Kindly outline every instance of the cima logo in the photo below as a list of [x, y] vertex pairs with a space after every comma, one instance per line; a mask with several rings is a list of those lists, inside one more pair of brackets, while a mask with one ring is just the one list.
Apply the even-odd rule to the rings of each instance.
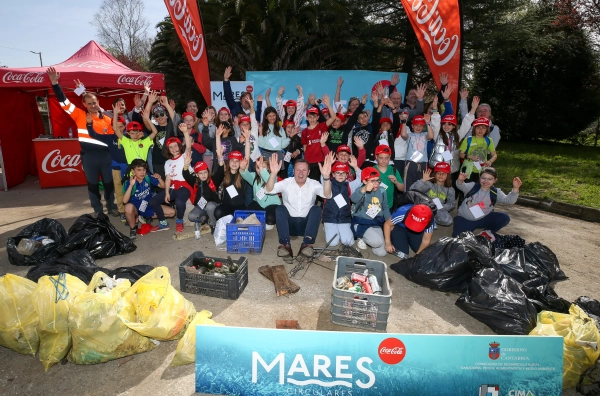
[[500, 344], [494, 341], [488, 345], [490, 346], [488, 355], [490, 359], [495, 360], [497, 360], [500, 356]]
[[536, 396], [529, 390], [510, 390], [508, 394], [508, 396]]

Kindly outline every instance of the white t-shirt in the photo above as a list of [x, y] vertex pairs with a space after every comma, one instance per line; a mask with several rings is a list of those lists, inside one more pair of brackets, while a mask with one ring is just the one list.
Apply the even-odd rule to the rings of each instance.
[[180, 181], [185, 182], [185, 178], [183, 177], [184, 159], [184, 155], [181, 155], [175, 159], [171, 159], [166, 161], [165, 166], [165, 175], [169, 177], [171, 181], [172, 180]]

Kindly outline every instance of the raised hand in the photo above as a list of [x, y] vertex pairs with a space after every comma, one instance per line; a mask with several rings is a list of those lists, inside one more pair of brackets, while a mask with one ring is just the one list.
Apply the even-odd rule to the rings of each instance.
[[460, 173], [457, 180], [461, 182], [464, 182], [467, 178], [467, 174], [465, 173]]
[[424, 118], [427, 124], [428, 123], [431, 121], [431, 114], [427, 113], [423, 115]]
[[[248, 167], [249, 162], [248, 158], [243, 158], [240, 162], [239, 167], [240, 165], [240, 171], [244, 171], [249, 168]], [[258, 166], [258, 159], [257, 162], [257, 170], [259, 169]]]
[[146, 95], [148, 95], [150, 91], [151, 87], [150, 83], [148, 82], [146, 82], [144, 86], [144, 90]]
[[522, 183], [521, 179], [518, 177], [514, 177], [513, 182], [513, 190], [516, 190], [517, 193], [520, 187], [521, 187]]
[[224, 81], [229, 81], [230, 78], [232, 74], [232, 68], [233, 67], [229, 66], [225, 69], [224, 74]]
[[141, 98], [139, 94], [136, 94], [133, 99], [135, 107], [139, 109], [141, 108], [143, 104], [141, 100]]
[[301, 127], [299, 126], [295, 126], [292, 130], [290, 134], [289, 135], [290, 138], [300, 133], [301, 129]]
[[379, 98], [378, 92], [374, 90], [374, 91], [371, 92], [371, 100], [375, 103], [377, 103]]
[[390, 83], [395, 86], [400, 82], [400, 78], [399, 73], [394, 73], [392, 76]]
[[258, 173], [259, 172], [265, 167], [265, 164], [264, 160], [262, 156], [259, 156], [255, 162], [255, 166]]
[[225, 129], [223, 125], [219, 125], [219, 126], [216, 130], [215, 134], [220, 137], [224, 132]]
[[[250, 109], [254, 109], [254, 100], [249, 98], [250, 97], [246, 98], [247, 101], [250, 107]], [[261, 100], [263, 99], [259, 99], [257, 100]]]
[[[454, 90], [454, 88], [452, 85], [448, 85], [444, 91], [443, 90], [442, 94], [445, 100], [448, 100], [450, 96]], [[437, 99], [437, 94], [436, 97]]]
[[262, 94], [259, 94], [257, 97], [257, 101], [263, 101], [263, 99], [264, 99]]
[[169, 102], [170, 107], [174, 110], [176, 105], [175, 101], [173, 99], [169, 99], [168, 104]]
[[278, 161], [278, 157], [277, 153], [273, 153], [269, 159], [269, 164], [271, 172], [272, 175], [278, 173], [281, 169], [282, 165], [282, 161]]
[[337, 81], [337, 86], [340, 87], [343, 85], [344, 81], [342, 77], [340, 76]]
[[446, 73], [441, 73], [439, 76], [441, 86], [442, 85], [447, 85], [448, 83], [448, 74]]
[[185, 134], [189, 133], [187, 125], [184, 123], [180, 123], [178, 126], [179, 129]]
[[141, 111], [141, 115], [143, 119], [150, 121], [149, 114], [149, 110], [145, 109]]
[[360, 150], [364, 148], [364, 143], [362, 139], [358, 136], [354, 136], [353, 141], [357, 148]]
[[431, 169], [429, 168], [425, 168], [427, 169], [423, 171], [423, 175], [422, 180], [424, 183], [432, 179], [431, 174]]
[[326, 179], [330, 178], [331, 172], [331, 168], [334, 161], [334, 154], [335, 153], [331, 152], [327, 155], [326, 154], [323, 165], [322, 166], [319, 162], [318, 164], [320, 169], [320, 171], [324, 179]]
[[359, 168], [358, 167], [357, 158], [355, 156], [351, 155], [348, 162], [351, 167], [355, 169]]
[[154, 104], [156, 101], [158, 97], [158, 92], [156, 91], [151, 91], [148, 95], [148, 103]]
[[378, 82], [376, 88], [377, 93], [379, 98], [383, 98], [384, 96], [384, 89], [381, 83], [382, 82]]
[[472, 111], [474, 114], [476, 110], [479, 105], [480, 101], [480, 98], [478, 96], [474, 96], [472, 100]]
[[303, 95], [303, 90], [301, 86], [300, 85], [296, 85], [296, 87], [299, 93], [299, 95]]
[[438, 109], [438, 97], [436, 94], [433, 99], [431, 107], [434, 109]]
[[466, 88], [464, 88], [460, 90], [460, 96], [462, 100], [467, 100], [469, 95], [469, 90]]
[[265, 95], [267, 98], [270, 97], [271, 91], [271, 87], [269, 87], [266, 91]]
[[166, 108], [168, 104], [168, 100], [166, 96], [162, 96], [162, 95], [159, 97], [159, 101], [162, 106]]
[[190, 151], [186, 151], [186, 152], [184, 155], [184, 166], [189, 166], [192, 162], [192, 156], [191, 149]]
[[49, 67], [47, 70], [47, 73], [48, 75], [52, 85], [54, 85], [58, 84], [60, 76], [60, 73], [56, 71], [57, 70], [53, 67]]
[[322, 102], [329, 108], [331, 108], [330, 97], [328, 94], [323, 94], [322, 98]]
[[209, 119], [210, 117], [210, 113], [208, 108], [206, 108], [202, 113], [201, 117], [202, 123], [206, 126], [208, 126], [210, 121]]
[[285, 87], [283, 86], [281, 86], [278, 91], [278, 96], [281, 97], [285, 91]]
[[77, 89], [79, 86], [83, 86], [83, 82], [82, 84], [81, 81], [79, 79], [75, 79], [77, 80], [74, 80], [75, 86]]
[[368, 96], [369, 95], [365, 94], [362, 97], [361, 102], [364, 106], [367, 102], [367, 100]]
[[424, 98], [426, 91], [426, 85], [424, 84], [418, 84], [416, 88], [416, 92], [417, 98], [418, 100], [422, 100]]
[[320, 141], [323, 146], [327, 141], [329, 136], [329, 134], [328, 132], [324, 132], [321, 136]]

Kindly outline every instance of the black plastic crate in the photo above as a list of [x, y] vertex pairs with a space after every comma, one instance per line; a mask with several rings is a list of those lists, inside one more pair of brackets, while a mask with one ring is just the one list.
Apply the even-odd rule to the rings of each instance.
[[221, 258], [206, 256], [201, 252], [195, 252], [179, 265], [180, 283], [180, 288], [181, 292], [191, 293], [226, 299], [235, 300], [239, 298], [248, 283], [248, 260], [243, 256], [236, 260], [232, 259], [234, 263], [238, 264], [238, 271], [234, 273], [225, 274], [225, 277], [217, 277], [213, 275], [188, 272], [185, 267], [191, 266], [194, 258], [202, 258], [207, 257], [216, 261], [225, 262], [227, 258]]

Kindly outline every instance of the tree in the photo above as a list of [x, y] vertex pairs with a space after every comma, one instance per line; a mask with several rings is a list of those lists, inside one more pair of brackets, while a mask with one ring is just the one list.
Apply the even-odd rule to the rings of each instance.
[[148, 35], [147, 30], [149, 26], [148, 20], [144, 18], [144, 2], [140, 0], [103, 0], [98, 11], [93, 16], [91, 24], [97, 28], [97, 34], [102, 45], [121, 62], [134, 70], [143, 71], [148, 69], [148, 56], [152, 40]]

